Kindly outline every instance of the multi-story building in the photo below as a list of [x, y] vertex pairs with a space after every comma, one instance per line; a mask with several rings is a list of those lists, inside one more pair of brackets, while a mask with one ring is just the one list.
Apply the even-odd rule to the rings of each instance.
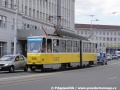
[[[17, 25], [17, 51], [23, 54], [25, 54], [25, 46], [27, 43], [26, 39], [27, 39], [28, 36], [33, 35], [44, 35], [43, 31], [42, 33], [42, 28], [44, 28], [48, 34], [53, 33], [54, 33], [55, 29], [54, 26], [58, 26], [65, 30], [74, 31], [74, 4], [75, 0], [0, 0], [0, 56], [6, 54], [11, 54], [13, 53], [14, 45], [15, 29], [15, 25]], [[15, 15], [17, 15], [17, 19], [16, 18], [15, 20]], [[14, 22], [17, 20], [17, 24]]]
[[87, 37], [91, 40], [97, 43], [98, 50], [96, 51], [100, 52], [104, 52], [113, 53], [115, 51], [120, 50], [120, 26], [104, 25], [92, 25], [91, 27], [91, 24], [75, 24], [75, 29], [77, 34], [82, 35]]

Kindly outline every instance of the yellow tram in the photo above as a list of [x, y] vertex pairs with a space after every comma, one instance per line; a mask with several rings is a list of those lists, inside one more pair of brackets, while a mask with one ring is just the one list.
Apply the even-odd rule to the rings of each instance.
[[92, 65], [97, 63], [97, 54], [96, 52], [97, 48], [96, 43], [91, 42], [89, 41], [83, 40], [72, 38], [66, 38], [55, 36], [31, 36], [27, 38], [28, 43], [27, 48], [28, 67], [33, 71], [35, 71], [35, 69], [42, 69], [40, 70], [49, 69], [60, 69], [60, 68], [64, 69], [72, 67], [81, 67], [85, 65]]

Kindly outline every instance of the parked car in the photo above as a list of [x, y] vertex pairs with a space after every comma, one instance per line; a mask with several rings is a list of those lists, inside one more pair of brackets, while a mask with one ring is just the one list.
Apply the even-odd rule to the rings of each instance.
[[118, 61], [118, 56], [116, 54], [112, 54], [112, 59], [117, 59]]
[[0, 71], [5, 71], [14, 72], [16, 70], [24, 70], [26, 73], [28, 70], [27, 63], [27, 59], [22, 55], [4, 55], [4, 56], [0, 58]]
[[98, 64], [107, 65], [107, 60], [106, 53], [98, 53], [97, 60], [97, 62]]
[[112, 60], [112, 55], [111, 54], [107, 54], [107, 60]]
[[120, 51], [115, 51], [115, 53], [118, 57], [119, 59], [120, 57]]

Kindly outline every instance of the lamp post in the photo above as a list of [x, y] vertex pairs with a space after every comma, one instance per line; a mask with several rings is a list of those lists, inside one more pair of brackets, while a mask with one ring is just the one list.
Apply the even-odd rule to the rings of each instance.
[[18, 6], [17, 8], [18, 4], [18, 0], [16, 0], [16, 4], [15, 7], [16, 11], [15, 18], [15, 24], [14, 37], [14, 56], [16, 53], [16, 48], [17, 44], [16, 46], [17, 40], [17, 23], [18, 11]]
[[91, 31], [92, 29], [92, 21], [98, 21], [98, 19], [94, 20], [91, 20]]
[[91, 29], [89, 38], [92, 38], [93, 35], [92, 30], [93, 30], [92, 23], [94, 21], [98, 21], [98, 19], [94, 19], [96, 20], [91, 20], [91, 24], [90, 31]]

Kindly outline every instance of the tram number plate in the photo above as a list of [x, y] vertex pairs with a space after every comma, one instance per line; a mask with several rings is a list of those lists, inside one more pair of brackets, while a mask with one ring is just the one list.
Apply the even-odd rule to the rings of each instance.
[[54, 61], [59, 61], [59, 57], [54, 57]]

